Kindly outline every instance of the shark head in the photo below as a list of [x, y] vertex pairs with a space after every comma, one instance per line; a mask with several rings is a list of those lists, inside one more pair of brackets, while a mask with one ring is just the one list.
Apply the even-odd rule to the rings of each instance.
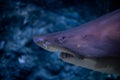
[[[72, 36], [72, 34], [70, 35], [66, 34], [63, 30], [62, 32], [50, 33], [52, 34], [44, 35], [39, 35], [34, 37], [34, 39], [33, 39], [36, 44], [42, 48], [48, 51], [55, 52], [60, 52], [60, 58], [65, 61], [73, 64], [75, 63], [71, 61], [76, 61], [76, 58], [82, 59], [84, 57], [81, 55], [79, 55], [74, 51], [69, 48], [70, 46], [73, 47], [72, 45], [74, 45], [79, 48], [80, 46], [80, 44], [76, 44], [78, 43], [74, 40], [76, 36]], [[71, 42], [71, 38], [72, 40], [74, 42]]]

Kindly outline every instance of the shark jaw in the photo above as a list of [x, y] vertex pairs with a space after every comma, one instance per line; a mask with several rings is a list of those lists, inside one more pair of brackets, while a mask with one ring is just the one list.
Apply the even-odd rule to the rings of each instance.
[[57, 45], [57, 46], [52, 44], [49, 42], [42, 39], [37, 39], [40, 37], [36, 37], [35, 39], [34, 37], [34, 42], [39, 46], [44, 49], [51, 52], [60, 52], [60, 57], [61, 59], [65, 59], [68, 58], [66, 59], [76, 57], [74, 53], [64, 48]]

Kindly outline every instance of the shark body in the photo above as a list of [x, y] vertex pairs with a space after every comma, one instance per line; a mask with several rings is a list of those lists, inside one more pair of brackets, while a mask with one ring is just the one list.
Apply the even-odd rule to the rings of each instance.
[[54, 52], [61, 52], [61, 59], [65, 61], [66, 62], [80, 66], [97, 71], [108, 73], [113, 73], [120, 74], [120, 9], [114, 11], [99, 18], [95, 20], [93, 20], [87, 23], [83, 24], [78, 27], [68, 30], [62, 31], [44, 35], [39, 35], [34, 37], [34, 42], [39, 46], [45, 49], [46, 50]]

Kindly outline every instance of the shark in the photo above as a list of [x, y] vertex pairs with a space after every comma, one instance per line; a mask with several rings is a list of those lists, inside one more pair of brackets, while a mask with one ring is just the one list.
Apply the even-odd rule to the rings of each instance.
[[63, 61], [79, 66], [96, 71], [113, 74], [120, 74], [120, 9], [119, 9], [112, 12], [106, 14], [96, 19], [83, 24], [75, 28], [70, 29], [63, 31], [56, 32], [42, 35], [35, 35], [33, 39], [36, 44], [42, 48], [48, 51], [55, 52], [60, 52], [60, 57]]

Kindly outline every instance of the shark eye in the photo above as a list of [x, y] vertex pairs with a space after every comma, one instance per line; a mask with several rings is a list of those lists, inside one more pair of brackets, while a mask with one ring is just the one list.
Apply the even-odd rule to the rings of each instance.
[[62, 37], [58, 37], [57, 40], [59, 43], [64, 43], [66, 41], [66, 37], [64, 36], [60, 36]]

